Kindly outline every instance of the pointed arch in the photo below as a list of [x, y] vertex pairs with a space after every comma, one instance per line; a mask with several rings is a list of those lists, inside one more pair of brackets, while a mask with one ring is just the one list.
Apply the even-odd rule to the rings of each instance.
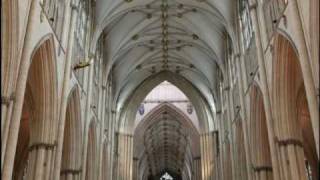
[[[289, 161], [290, 167], [297, 170], [292, 170], [292, 174], [288, 175], [306, 178], [306, 169], [304, 165], [305, 160], [308, 162], [318, 161], [317, 155], [309, 155], [305, 152], [317, 152], [313, 147], [306, 144], [308, 142], [314, 142], [311, 144], [315, 144], [315, 139], [311, 135], [307, 135], [306, 132], [313, 131], [312, 129], [302, 129], [309, 126], [300, 126], [301, 119], [298, 120], [299, 108], [305, 109], [303, 111], [310, 115], [309, 109], [302, 106], [297, 106], [298, 101], [303, 102], [307, 101], [306, 99], [302, 100], [298, 98], [306, 98], [306, 96], [298, 96], [302, 89], [305, 90], [305, 86], [299, 61], [299, 57], [295, 48], [292, 44], [291, 41], [281, 34], [278, 33], [275, 38], [274, 58], [273, 63], [272, 96], [272, 100], [276, 122], [275, 127], [280, 148], [284, 148], [283, 144], [291, 143], [285, 147], [294, 146], [297, 152], [293, 154], [297, 159], [286, 158], [287, 154], [282, 152], [281, 155], [284, 159], [282, 163], [288, 163], [285, 161]], [[309, 120], [303, 122], [307, 122], [311, 124], [311, 118], [306, 118]], [[319, 164], [312, 168], [319, 169]], [[304, 141], [306, 137], [311, 140]], [[299, 150], [301, 147], [303, 151]]]
[[139, 123], [137, 127], [135, 128], [134, 133], [134, 134], [138, 131], [136, 130], [144, 129], [144, 125], [145, 127], [147, 123], [149, 124], [153, 122], [147, 122], [145, 121], [150, 121], [150, 119], [154, 119], [155, 116], [160, 114], [164, 112], [165, 111], [169, 111], [181, 120], [181, 122], [185, 123], [185, 125], [189, 126], [193, 131], [195, 130], [199, 135], [199, 131], [192, 122], [192, 121], [184, 112], [174, 105], [169, 103], [161, 103], [155, 107], [149, 112], [145, 116]]
[[108, 146], [107, 140], [106, 138], [103, 142], [102, 147], [102, 169], [101, 167], [102, 174], [102, 178], [103, 180], [107, 180], [109, 178], [109, 174], [110, 170], [109, 167]]
[[187, 80], [181, 76], [180, 76], [169, 71], [163, 71], [150, 77], [141, 83], [129, 96], [126, 101], [125, 105], [120, 113], [118, 125], [119, 131], [121, 131], [132, 134], [134, 125], [134, 118], [137, 111], [138, 107], [147, 94], [149, 92], [156, 86], [165, 80], [169, 81], [171, 83], [181, 90], [190, 100], [194, 106], [199, 120], [199, 127], [202, 132], [208, 132], [214, 130], [213, 113], [213, 107], [212, 109], [213, 104], [209, 104], [207, 100], [200, 91]]
[[250, 116], [248, 126], [249, 132], [248, 132], [250, 148], [251, 159], [254, 169], [254, 173], [258, 173], [260, 172], [255, 170], [265, 166], [265, 178], [270, 179], [272, 178], [272, 172], [271, 155], [269, 143], [267, 127], [265, 110], [263, 100], [263, 96], [259, 86], [255, 82], [250, 88]]
[[95, 171], [98, 167], [95, 165], [97, 165], [96, 161], [97, 153], [97, 123], [95, 118], [92, 118], [89, 125], [88, 132], [87, 136], [88, 136], [87, 150], [86, 165], [85, 179], [96, 179], [97, 177], [97, 175]]
[[[43, 162], [38, 161], [36, 156], [40, 156], [40, 152], [35, 152], [34, 149], [46, 147], [50, 147], [53, 148], [54, 144], [56, 129], [58, 121], [57, 120], [57, 89], [56, 84], [57, 82], [53, 39], [51, 35], [44, 36], [33, 51], [31, 58], [31, 62], [28, 71], [25, 94], [24, 97], [24, 105], [22, 111], [22, 117], [19, 130], [17, 149], [14, 164], [13, 178], [19, 178], [23, 176], [33, 177], [36, 172], [35, 171], [41, 163], [46, 163], [51, 164], [50, 162], [45, 162], [50, 159], [42, 159]], [[28, 155], [32, 152], [32, 156]], [[36, 160], [39, 163], [35, 163]]]
[[66, 113], [66, 117], [64, 133], [63, 147], [62, 151], [61, 172], [61, 179], [67, 179], [68, 175], [71, 173], [79, 172], [81, 167], [80, 168], [81, 163], [82, 147], [82, 128], [81, 107], [79, 94], [79, 90], [76, 85], [71, 91], [69, 95]]
[[[162, 103], [152, 109], [140, 122], [134, 132], [133, 140], [134, 142], [134, 157], [137, 157], [138, 161], [138, 171], [139, 177], [145, 175], [148, 177], [160, 177], [166, 171], [170, 171], [178, 177], [183, 175], [189, 178], [193, 178], [191, 167], [193, 167], [193, 159], [200, 156], [200, 135], [193, 123], [180, 109], [169, 103]], [[166, 165], [163, 160], [167, 158], [169, 159]], [[163, 150], [163, 146], [167, 148], [167, 150]], [[146, 168], [147, 163], [150, 167]]]

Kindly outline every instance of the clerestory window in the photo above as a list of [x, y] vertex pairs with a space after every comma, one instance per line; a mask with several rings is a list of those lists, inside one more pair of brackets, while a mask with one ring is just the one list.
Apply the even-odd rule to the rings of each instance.
[[242, 32], [243, 37], [242, 37], [245, 50], [246, 49], [249, 47], [253, 34], [252, 22], [251, 21], [250, 15], [249, 4], [248, 0], [239, 0], [239, 9], [240, 17]]
[[162, 180], [173, 180], [173, 177], [169, 174], [167, 172], [159, 179]]

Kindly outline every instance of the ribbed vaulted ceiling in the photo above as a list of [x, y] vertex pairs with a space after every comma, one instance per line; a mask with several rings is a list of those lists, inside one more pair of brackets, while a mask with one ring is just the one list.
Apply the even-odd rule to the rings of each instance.
[[223, 65], [225, 49], [225, 44], [227, 36], [233, 37], [232, 28], [233, 9], [236, 2], [232, 0], [127, 0], [97, 0], [96, 13], [97, 24], [95, 36], [95, 41], [103, 37], [105, 45], [104, 49], [109, 66], [107, 74], [112, 73], [114, 78], [117, 101], [119, 106], [123, 106], [125, 100], [138, 85], [150, 76], [163, 71], [170, 71], [182, 76], [188, 80], [199, 90], [206, 96], [207, 101], [212, 104], [214, 103], [213, 92], [216, 86], [217, 73]]
[[[233, 41], [233, 26], [236, 4], [236, 0], [97, 0], [96, 7], [96, 24], [92, 50], [93, 52], [99, 39], [103, 42], [104, 60], [108, 66], [106, 76], [112, 75], [114, 92], [117, 111], [123, 114], [120, 119], [123, 124], [135, 114], [134, 109], [141, 102], [127, 102], [133, 97], [147, 95], [148, 92], [135, 93], [149, 83], [151, 77], [155, 80], [160, 76], [175, 76], [180, 78], [170, 78], [177, 80], [174, 84], [178, 87], [188, 87], [189, 89], [180, 89], [185, 92], [193, 92], [189, 99], [195, 101], [203, 99], [193, 103], [198, 114], [202, 121], [213, 121], [213, 117], [206, 119], [214, 113], [216, 100], [219, 74], [223, 74], [223, 69], [228, 37]], [[200, 156], [199, 143], [199, 132], [193, 132], [193, 127], [188, 126], [184, 119], [167, 106], [156, 112], [147, 122], [143, 122], [136, 128], [140, 130], [134, 133], [134, 155], [141, 163], [139, 167], [141, 171], [155, 177], [166, 169], [177, 174], [181, 174], [185, 167], [190, 174], [190, 159]], [[204, 126], [210, 126], [211, 122], [201, 122], [203, 129], [209, 129]], [[131, 128], [122, 128], [123, 131]], [[187, 80], [189, 83], [181, 82]], [[210, 108], [205, 110], [205, 106]], [[185, 157], [189, 157], [188, 162]], [[190, 91], [191, 87], [194, 91]]]

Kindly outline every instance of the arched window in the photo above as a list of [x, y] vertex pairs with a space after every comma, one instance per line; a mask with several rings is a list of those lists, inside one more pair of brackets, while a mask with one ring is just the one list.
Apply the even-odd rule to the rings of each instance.
[[252, 24], [250, 16], [249, 4], [248, 0], [240, 0], [239, 3], [239, 9], [241, 25], [242, 31], [244, 48], [247, 49], [249, 46], [253, 35], [253, 31]]
[[167, 172], [159, 179], [162, 180], [173, 180], [173, 177], [169, 174]]
[[87, 25], [89, 17], [89, 5], [88, 1], [84, 0], [81, 0], [79, 4], [78, 11], [79, 9], [77, 24], [76, 33], [75, 35], [79, 45], [82, 48], [80, 49], [84, 49], [85, 47], [85, 40], [86, 34], [88, 30], [86, 27], [87, 27]]
[[[93, 22], [93, 9], [92, 11], [93, 5], [91, 0], [81, 0], [79, 1], [78, 10], [78, 14], [75, 31], [73, 51], [73, 65], [74, 65], [88, 61], [88, 52], [88, 46], [89, 48], [88, 40], [90, 37], [91, 29], [91, 25]], [[81, 86], [82, 84], [83, 86], [84, 76], [84, 69], [76, 69], [75, 74]]]

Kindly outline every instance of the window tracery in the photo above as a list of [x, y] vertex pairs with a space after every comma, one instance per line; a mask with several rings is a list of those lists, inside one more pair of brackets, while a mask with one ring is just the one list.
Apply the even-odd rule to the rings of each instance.
[[[74, 35], [73, 56], [73, 65], [81, 63], [88, 62], [89, 61], [88, 56], [88, 46], [89, 48], [88, 40], [90, 37], [90, 33], [92, 29], [90, 28], [92, 23], [93, 23], [93, 16], [92, 11], [93, 5], [91, 1], [89, 0], [80, 0], [78, 6], [78, 13], [76, 25]], [[75, 71], [75, 74], [81, 86], [83, 86], [84, 76], [85, 71], [82, 68]], [[92, 58], [94, 57], [89, 57]]]
[[173, 180], [172, 176], [166, 172], [160, 179], [161, 180]]
[[48, 19], [49, 23], [51, 26], [53, 30], [56, 35], [58, 40], [61, 41], [61, 39], [63, 31], [63, 26], [65, 14], [65, 1], [61, 0], [42, 0], [41, 4], [40, 2], [43, 11]]
[[239, 3], [239, 7], [240, 17], [243, 39], [244, 48], [246, 49], [249, 47], [251, 40], [253, 36], [253, 29], [251, 20], [250, 15], [250, 11], [249, 4], [248, 0], [240, 0]]

